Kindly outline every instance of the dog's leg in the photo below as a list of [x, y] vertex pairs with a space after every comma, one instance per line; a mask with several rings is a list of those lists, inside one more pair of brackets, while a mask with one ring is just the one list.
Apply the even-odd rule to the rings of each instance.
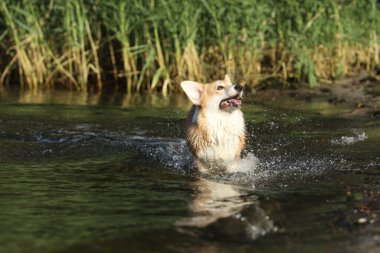
[[209, 166], [198, 159], [195, 162], [195, 164], [197, 168], [200, 173], [206, 173], [210, 172], [210, 168]]

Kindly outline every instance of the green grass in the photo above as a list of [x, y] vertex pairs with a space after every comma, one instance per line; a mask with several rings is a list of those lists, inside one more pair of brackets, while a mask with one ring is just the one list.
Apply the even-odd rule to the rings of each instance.
[[242, 81], [253, 87], [258, 84], [273, 81], [285, 84], [289, 82], [306, 83], [311, 87], [316, 87], [321, 81], [332, 80], [354, 75], [363, 70], [372, 71], [380, 67], [379, 35], [380, 31], [380, 4], [375, 0], [344, 0], [297, 1], [275, 0], [260, 1], [256, 0], [230, 0], [218, 1], [196, 0], [130, 0], [126, 1], [108, 0], [23, 0], [17, 1], [3, 0], [0, 4], [0, 81], [3, 85], [16, 83], [33, 88], [48, 88], [61, 86], [79, 90], [100, 89], [104, 86], [115, 85], [126, 88], [128, 92], [159, 91], [166, 93], [178, 89], [178, 83], [185, 79], [204, 81], [220, 78], [227, 72], [237, 81]]

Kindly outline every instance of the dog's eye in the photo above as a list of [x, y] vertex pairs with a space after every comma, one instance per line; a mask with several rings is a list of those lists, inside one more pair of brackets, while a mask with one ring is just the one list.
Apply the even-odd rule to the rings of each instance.
[[224, 86], [219, 85], [218, 87], [217, 85], [217, 90], [223, 90], [224, 88]]

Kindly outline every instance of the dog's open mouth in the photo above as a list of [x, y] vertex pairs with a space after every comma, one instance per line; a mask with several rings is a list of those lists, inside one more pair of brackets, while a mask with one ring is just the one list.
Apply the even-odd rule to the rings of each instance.
[[238, 107], [242, 104], [240, 95], [236, 95], [238, 96], [231, 97], [221, 101], [220, 106], [221, 109], [224, 109], [234, 107]]

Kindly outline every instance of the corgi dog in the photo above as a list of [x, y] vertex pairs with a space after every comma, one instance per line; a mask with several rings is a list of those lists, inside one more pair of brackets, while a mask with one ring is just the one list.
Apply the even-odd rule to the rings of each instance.
[[211, 83], [202, 83], [191, 81], [185, 81], [181, 82], [181, 86], [184, 91], [193, 104], [187, 120], [187, 126], [186, 137], [189, 148], [196, 158], [196, 166], [200, 172], [209, 172], [214, 168], [224, 168], [231, 172], [236, 171], [236, 161], [238, 161], [245, 144], [245, 125], [242, 111], [240, 110], [243, 93], [243, 88], [240, 84], [233, 84], [227, 74], [223, 80], [218, 80]]

